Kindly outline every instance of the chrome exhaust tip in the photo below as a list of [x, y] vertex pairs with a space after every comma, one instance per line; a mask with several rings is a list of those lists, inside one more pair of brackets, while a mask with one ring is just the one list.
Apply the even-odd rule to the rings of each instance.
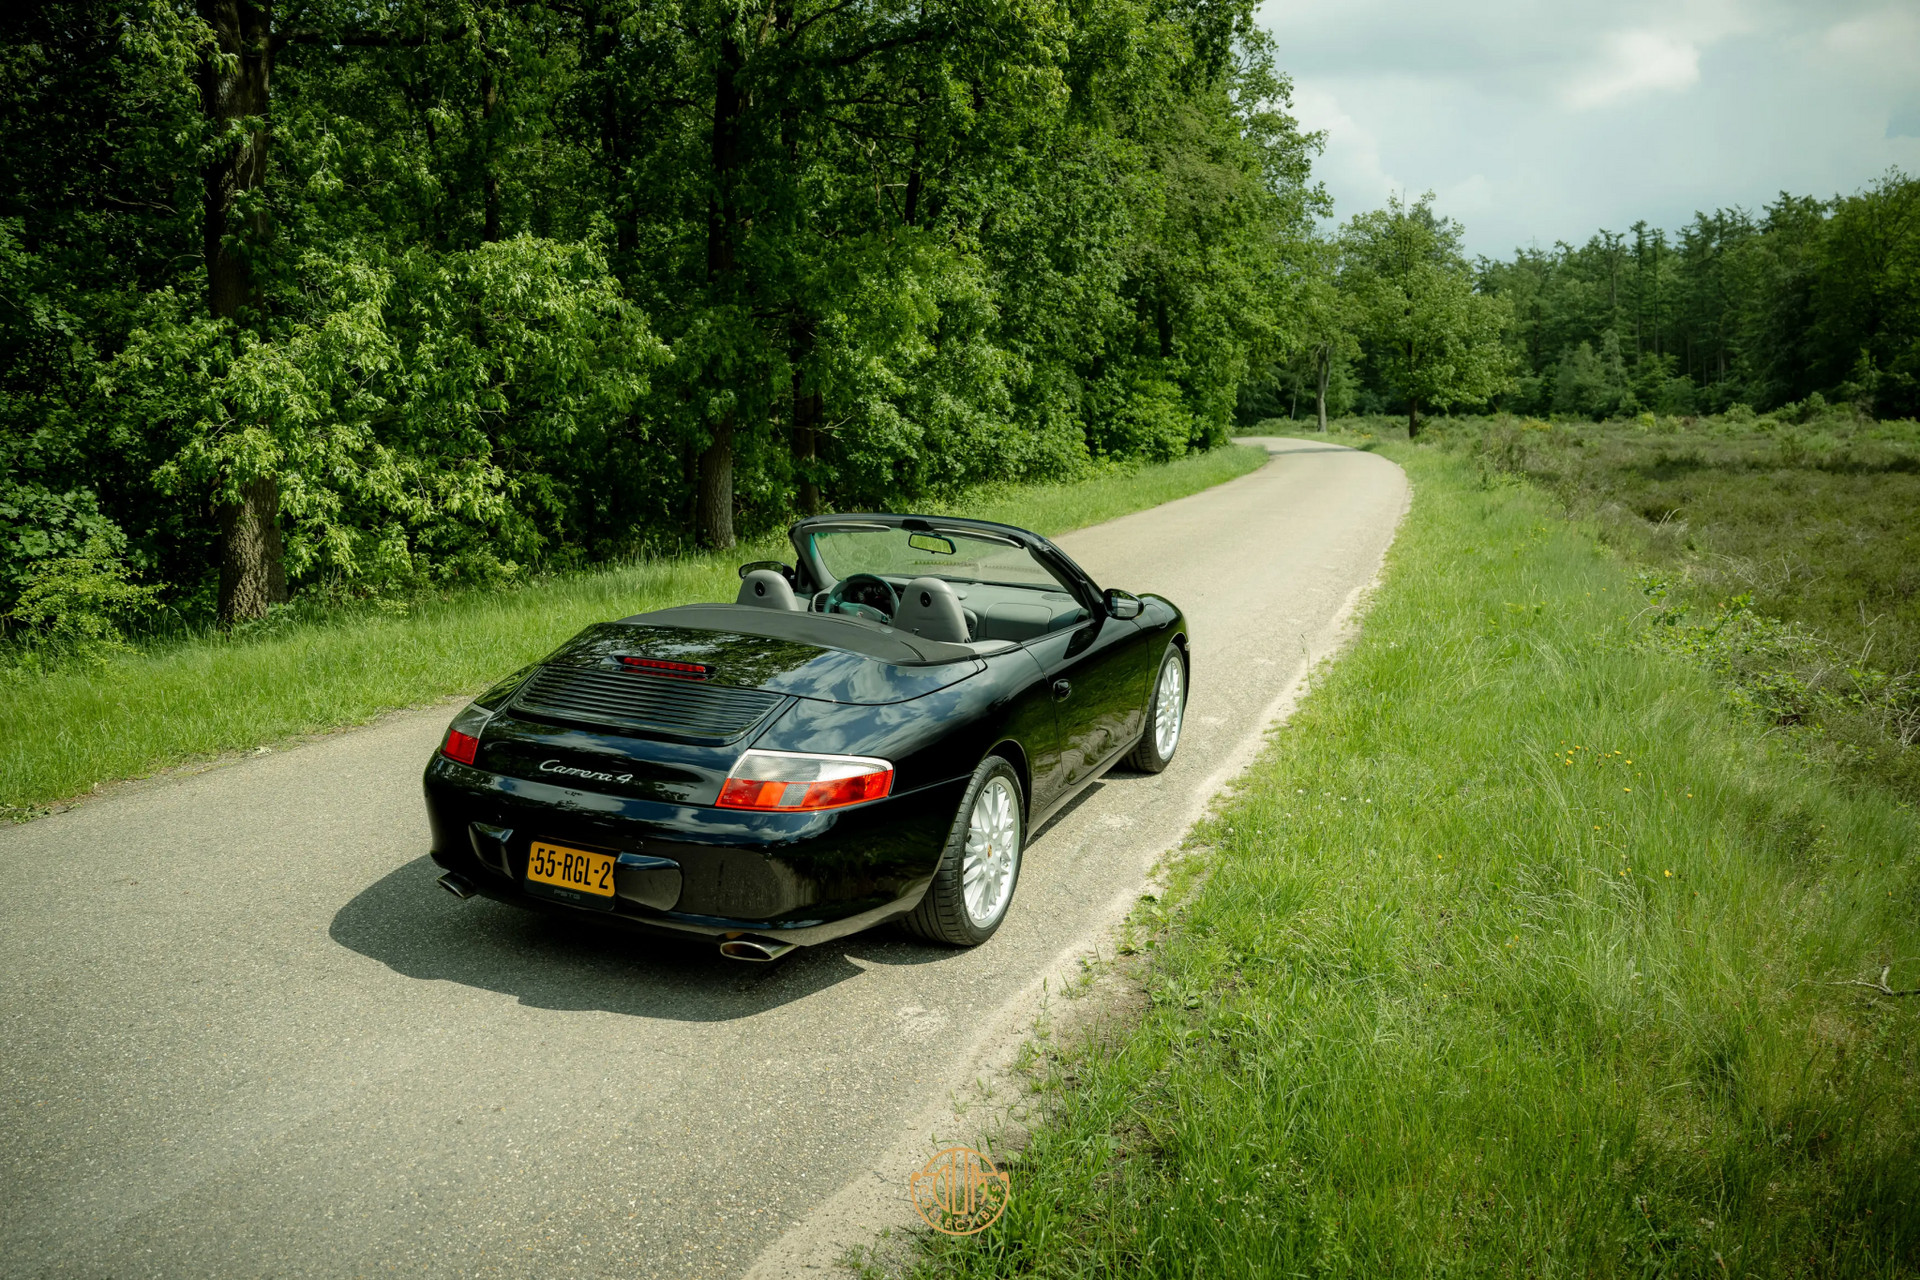
[[471, 882], [457, 873], [449, 872], [439, 877], [436, 883], [457, 898], [464, 900], [473, 896], [476, 891]]
[[796, 944], [745, 938], [736, 938], [721, 942], [719, 946], [720, 955], [731, 959], [756, 963], [769, 963], [779, 959], [796, 948]]

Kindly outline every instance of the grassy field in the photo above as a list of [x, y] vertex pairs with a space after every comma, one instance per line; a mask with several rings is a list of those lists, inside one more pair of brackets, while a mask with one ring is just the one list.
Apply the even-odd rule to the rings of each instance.
[[[1559, 499], [1565, 509], [1636, 566], [1647, 603], [1650, 642], [1691, 654], [1720, 676], [1735, 700], [1768, 724], [1793, 729], [1798, 746], [1858, 780], [1920, 803], [1920, 579], [1920, 423], [1866, 421], [1841, 408], [1802, 409], [1783, 416], [1734, 415], [1697, 419], [1652, 418], [1604, 423], [1470, 417], [1433, 420], [1421, 440], [1470, 453], [1480, 466], [1525, 477]], [[1335, 424], [1337, 439], [1405, 437], [1398, 422], [1350, 419]]]
[[[741, 561], [792, 556], [783, 539], [714, 556], [647, 562], [548, 580], [518, 590], [415, 601], [403, 610], [265, 626], [233, 638], [212, 635], [108, 661], [100, 666], [0, 681], [0, 810], [20, 819], [105, 781], [139, 776], [172, 764], [362, 722], [384, 711], [473, 690], [540, 656], [588, 623], [679, 603], [733, 598]], [[1244, 474], [1265, 462], [1264, 451], [1239, 446], [1078, 483], [992, 490], [931, 511], [998, 520], [1052, 535], [1181, 497]]]
[[1706, 659], [1749, 706], [1776, 725], [1798, 727], [1802, 746], [1845, 768], [1849, 774], [1920, 802], [1920, 588], [1920, 423], [1867, 421], [1834, 412], [1801, 422], [1751, 417], [1599, 424], [1470, 419], [1442, 423], [1434, 438], [1545, 487], [1641, 569], [1658, 638]]
[[1920, 988], [1920, 819], [1881, 793], [1846, 787], [1737, 713], [1699, 662], [1644, 645], [1646, 598], [1633, 575], [1551, 498], [1459, 452], [1389, 442], [1381, 450], [1408, 468], [1416, 495], [1364, 630], [1205, 828], [1164, 902], [1146, 904], [1138, 972], [1152, 1003], [1130, 1031], [1046, 1054], [1036, 1068], [1045, 1118], [1012, 1163], [1013, 1196], [1004, 1220], [977, 1238], [930, 1238], [914, 1269], [922, 1277], [1895, 1276], [1920, 1270], [1920, 999], [1889, 998], [1855, 981]]

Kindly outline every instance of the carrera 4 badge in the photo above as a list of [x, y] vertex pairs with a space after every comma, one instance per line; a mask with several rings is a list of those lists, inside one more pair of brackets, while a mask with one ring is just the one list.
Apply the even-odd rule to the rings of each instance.
[[556, 760], [545, 760], [538, 767], [540, 771], [576, 777], [589, 780], [618, 783], [629, 783], [634, 776], [629, 773], [617, 775], [578, 768], [562, 764]]

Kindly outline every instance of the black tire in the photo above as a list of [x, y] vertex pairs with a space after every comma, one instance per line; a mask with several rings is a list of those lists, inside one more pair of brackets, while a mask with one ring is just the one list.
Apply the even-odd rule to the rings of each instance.
[[[979, 764], [961, 801], [934, 877], [921, 903], [902, 921], [909, 931], [928, 940], [960, 947], [977, 946], [993, 936], [1009, 911], [1021, 867], [1025, 836], [1025, 801], [1018, 773], [1004, 758], [990, 755]], [[1010, 809], [1012, 826], [1011, 867], [1006, 869], [1004, 895], [995, 890], [996, 907], [984, 920], [976, 918], [967, 901], [966, 881], [969, 835], [974, 831], [975, 808], [985, 795], [990, 810]], [[989, 842], [989, 867], [996, 853], [1005, 854], [1005, 843], [996, 851]], [[989, 868], [980, 874], [998, 879]]]
[[[1174, 758], [1184, 726], [1184, 713], [1187, 691], [1186, 669], [1182, 653], [1178, 646], [1169, 643], [1146, 707], [1145, 724], [1141, 739], [1124, 762], [1132, 769], [1151, 774], [1162, 772]], [[1161, 745], [1166, 735], [1161, 732], [1163, 716], [1171, 716], [1171, 740], [1166, 742], [1164, 753]], [[1169, 680], [1177, 682], [1169, 706], [1163, 707], [1163, 694]]]

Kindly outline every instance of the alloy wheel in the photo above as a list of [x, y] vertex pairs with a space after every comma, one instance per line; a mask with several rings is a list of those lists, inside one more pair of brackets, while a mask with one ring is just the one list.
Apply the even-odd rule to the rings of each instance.
[[1163, 669], [1155, 704], [1155, 745], [1161, 758], [1168, 759], [1173, 755], [1180, 734], [1184, 707], [1183, 668], [1177, 657], [1170, 657]]
[[1020, 819], [1017, 797], [1005, 777], [992, 777], [978, 793], [970, 815], [963, 864], [962, 885], [967, 912], [974, 925], [984, 928], [994, 923], [1006, 907], [1013, 888], [1020, 847]]

